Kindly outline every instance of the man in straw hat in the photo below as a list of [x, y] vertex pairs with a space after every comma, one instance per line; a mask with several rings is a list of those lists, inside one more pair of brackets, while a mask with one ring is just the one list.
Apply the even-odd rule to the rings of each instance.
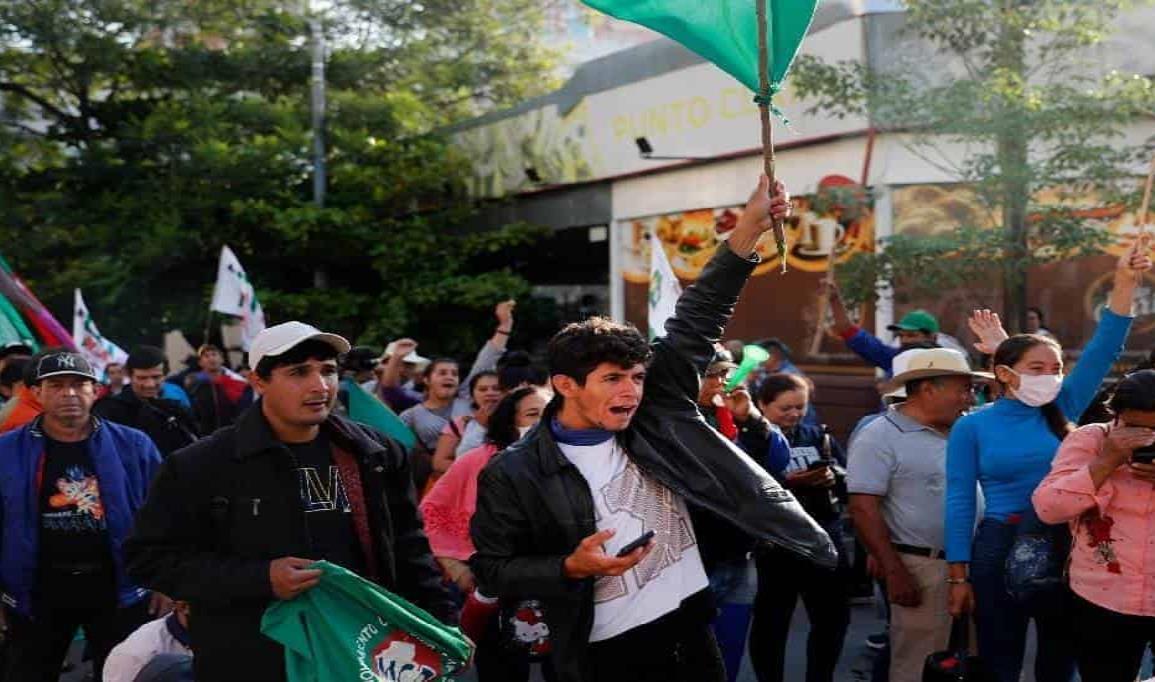
[[900, 355], [905, 368], [886, 385], [887, 391], [906, 390], [906, 402], [891, 406], [885, 414], [862, 429], [850, 446], [847, 482], [854, 525], [878, 567], [891, 605], [891, 682], [918, 682], [926, 656], [947, 646], [952, 622], [947, 609], [947, 566], [943, 549], [945, 541], [943, 505], [947, 436], [954, 422], [974, 405], [973, 381], [992, 378], [989, 373], [972, 372], [965, 356], [953, 349], [913, 349]]

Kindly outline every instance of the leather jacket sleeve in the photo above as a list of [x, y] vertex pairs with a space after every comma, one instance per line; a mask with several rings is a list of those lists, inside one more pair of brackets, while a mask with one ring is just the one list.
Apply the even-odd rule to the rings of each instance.
[[[694, 283], [687, 288], [677, 303], [674, 316], [666, 322], [666, 336], [655, 341], [655, 354], [651, 369], [651, 375], [657, 374], [661, 381], [647, 382], [647, 399], [665, 398], [673, 399], [680, 403], [687, 399], [696, 401], [702, 376], [715, 354], [714, 344], [719, 341], [732, 315], [740, 293], [758, 261], [741, 258], [733, 253], [727, 245], [722, 245]], [[661, 395], [652, 395], [654, 388]]]
[[531, 536], [531, 530], [537, 522], [526, 515], [523, 506], [515, 502], [518, 496], [514, 485], [499, 467], [489, 466], [480, 473], [476, 509], [471, 521], [471, 534], [476, 551], [470, 561], [480, 591], [488, 597], [507, 598], [529, 595], [539, 598], [548, 599], [571, 594], [580, 589], [583, 581], [567, 578], [564, 574], [565, 555], [535, 555], [530, 547], [524, 546], [524, 539]]
[[394, 536], [398, 589], [443, 622], [456, 623], [456, 613], [446, 591], [423, 528], [423, 522], [418, 511], [415, 488], [405, 452], [398, 443], [377, 435], [378, 440], [388, 447], [386, 456], [390, 459], [388, 473], [385, 478], [385, 493], [394, 532]]
[[771, 427], [769, 422], [764, 416], [750, 417], [750, 418], [738, 425], [739, 432], [737, 440], [739, 446], [753, 459], [764, 466], [765, 452], [768, 447], [768, 440]]

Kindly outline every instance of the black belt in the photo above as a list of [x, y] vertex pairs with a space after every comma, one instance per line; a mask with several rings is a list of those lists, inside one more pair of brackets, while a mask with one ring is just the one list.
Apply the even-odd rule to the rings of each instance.
[[919, 556], [939, 560], [945, 559], [946, 555], [944, 550], [936, 550], [929, 548], [915, 546], [896, 543], [892, 543], [893, 548], [900, 553]]

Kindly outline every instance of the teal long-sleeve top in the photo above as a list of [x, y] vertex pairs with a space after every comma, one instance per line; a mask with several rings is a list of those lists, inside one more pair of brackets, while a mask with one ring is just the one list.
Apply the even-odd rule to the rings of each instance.
[[[985, 502], [985, 517], [1002, 521], [1029, 508], [1032, 493], [1049, 471], [1060, 442], [1049, 428], [1041, 410], [1011, 398], [1002, 398], [986, 409], [964, 416], [952, 427], [948, 442], [946, 467], [947, 475], [945, 510], [946, 551], [948, 562], [970, 562], [977, 501], [976, 483], [981, 486]], [[1102, 382], [1123, 349], [1133, 318], [1120, 316], [1105, 308], [1096, 331], [1073, 370], [1066, 376], [1056, 403], [1068, 419], [1077, 420], [1093, 400]]]

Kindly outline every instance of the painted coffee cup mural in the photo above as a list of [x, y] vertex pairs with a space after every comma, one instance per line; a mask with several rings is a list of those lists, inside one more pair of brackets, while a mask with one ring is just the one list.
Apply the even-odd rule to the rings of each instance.
[[[779, 262], [772, 234], [764, 235], [756, 250], [762, 259], [727, 331], [728, 336], [765, 336], [765, 329], [781, 329], [780, 320], [794, 319], [786, 335], [797, 334], [795, 342], [801, 345], [807, 333], [797, 321], [812, 316], [817, 288], [833, 252], [835, 264], [845, 262], [856, 253], [873, 249], [874, 215], [866, 194], [844, 176], [829, 176], [820, 181], [818, 194], [793, 197], [793, 216], [786, 221], [788, 274], [779, 275]], [[692, 210], [619, 222], [627, 319], [643, 327], [647, 323], [645, 303], [650, 276], [651, 244], [661, 244], [676, 275], [684, 286], [694, 281], [722, 243], [729, 238], [741, 215], [742, 206]], [[792, 291], [792, 296], [782, 296], [783, 291]]]

